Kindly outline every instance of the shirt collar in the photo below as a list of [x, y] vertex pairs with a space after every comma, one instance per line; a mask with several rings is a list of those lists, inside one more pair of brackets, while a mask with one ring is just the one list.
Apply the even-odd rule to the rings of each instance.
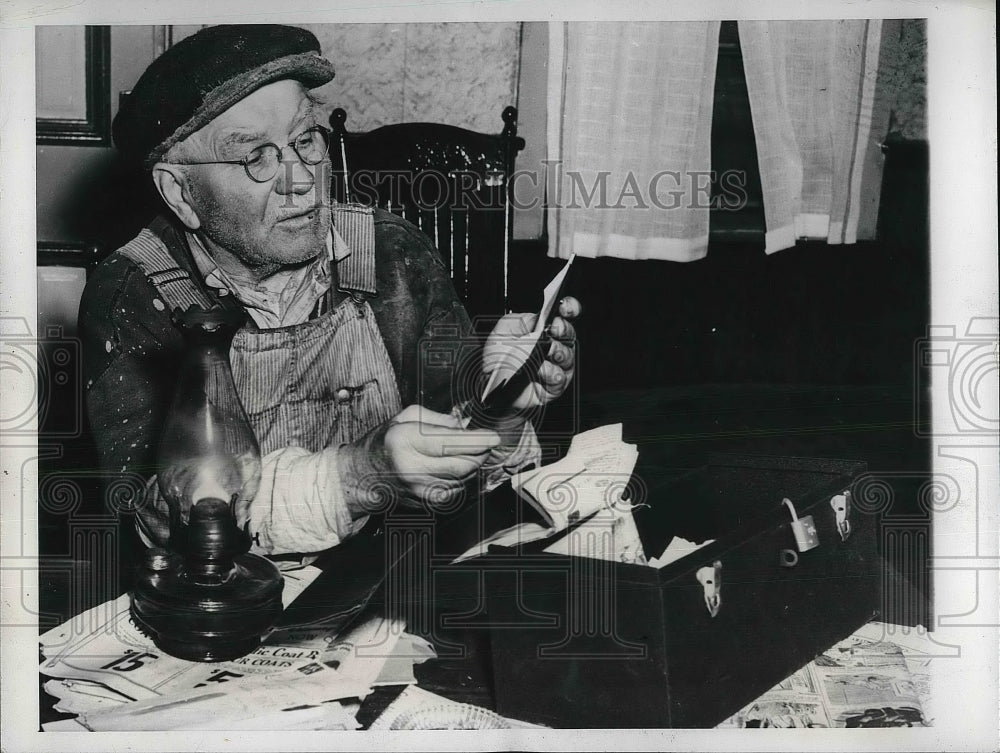
[[351, 250], [335, 228], [331, 227], [325, 242], [325, 252], [318, 255], [312, 264], [286, 273], [280, 272], [261, 282], [238, 278], [222, 269], [194, 233], [186, 233], [194, 261], [206, 284], [218, 291], [220, 295], [232, 294], [241, 302], [258, 325], [264, 329], [301, 323], [307, 319], [318, 299], [330, 289], [332, 282], [331, 271], [332, 263], [339, 262], [351, 254]]

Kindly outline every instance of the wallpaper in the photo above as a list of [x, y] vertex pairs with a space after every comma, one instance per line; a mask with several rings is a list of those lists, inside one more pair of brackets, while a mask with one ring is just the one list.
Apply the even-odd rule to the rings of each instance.
[[880, 58], [879, 85], [884, 87], [890, 103], [890, 119], [888, 132], [890, 136], [910, 140], [927, 140], [927, 44], [926, 23], [925, 19], [904, 19], [897, 22], [886, 21], [886, 31]]
[[520, 23], [337, 24], [305, 25], [320, 41], [324, 55], [332, 61], [338, 73], [333, 81], [316, 91], [331, 107], [342, 107], [348, 112], [347, 129], [353, 131], [364, 131], [391, 123], [420, 121], [446, 123], [486, 132], [499, 132], [503, 126], [501, 111], [508, 105], [516, 105], [520, 33]]

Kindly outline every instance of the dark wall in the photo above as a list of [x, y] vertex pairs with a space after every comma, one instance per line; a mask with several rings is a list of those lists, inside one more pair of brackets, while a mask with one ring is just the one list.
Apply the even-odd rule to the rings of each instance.
[[[763, 253], [763, 241], [711, 243], [706, 259], [688, 263], [620, 260], [608, 257], [576, 260], [563, 290], [580, 298], [585, 312], [579, 323], [581, 386], [588, 390], [653, 387], [670, 384], [739, 383], [852, 384], [912, 384], [914, 341], [924, 335], [929, 317], [929, 256], [927, 240], [927, 151], [921, 144], [889, 145], [883, 181], [878, 240], [839, 247], [810, 241], [768, 256]], [[545, 257], [545, 245], [520, 243], [511, 254], [513, 309], [537, 311], [540, 288], [562, 263]]]
[[[743, 174], [746, 199], [738, 209], [711, 209], [708, 258], [690, 263], [610, 259], [576, 259], [564, 290], [582, 299], [585, 315], [579, 325], [581, 389], [642, 388], [671, 385], [763, 383], [848, 385], [913, 384], [913, 341], [925, 334], [929, 315], [928, 171], [926, 142], [896, 142], [886, 145], [877, 241], [845, 246], [806, 242], [767, 257], [763, 252], [764, 214], [755, 139], [736, 22], [722, 23], [711, 133], [712, 168], [717, 176], [733, 170]], [[511, 262], [511, 300], [513, 310], [538, 310], [540, 288], [557, 271], [561, 262], [545, 258], [547, 241], [514, 243]]]

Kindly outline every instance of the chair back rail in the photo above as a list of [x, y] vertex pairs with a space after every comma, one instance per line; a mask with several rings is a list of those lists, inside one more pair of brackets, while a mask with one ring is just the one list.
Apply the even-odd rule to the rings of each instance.
[[481, 133], [450, 125], [431, 123], [408, 123], [388, 125], [366, 132], [349, 132], [346, 127], [347, 113], [341, 107], [333, 111], [330, 121], [332, 130], [333, 195], [336, 200], [366, 203], [392, 211], [413, 223], [430, 237], [448, 269], [456, 289], [471, 315], [497, 315], [508, 310], [509, 250], [511, 231], [510, 180], [517, 152], [524, 147], [524, 139], [517, 136], [517, 109], [508, 106], [501, 115], [505, 125], [500, 134]]

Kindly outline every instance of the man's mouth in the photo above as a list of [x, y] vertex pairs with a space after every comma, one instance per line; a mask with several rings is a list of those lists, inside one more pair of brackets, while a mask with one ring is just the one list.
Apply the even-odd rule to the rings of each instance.
[[278, 224], [288, 224], [290, 225], [305, 224], [312, 220], [315, 215], [316, 210], [314, 207], [298, 213], [285, 216], [278, 220]]

